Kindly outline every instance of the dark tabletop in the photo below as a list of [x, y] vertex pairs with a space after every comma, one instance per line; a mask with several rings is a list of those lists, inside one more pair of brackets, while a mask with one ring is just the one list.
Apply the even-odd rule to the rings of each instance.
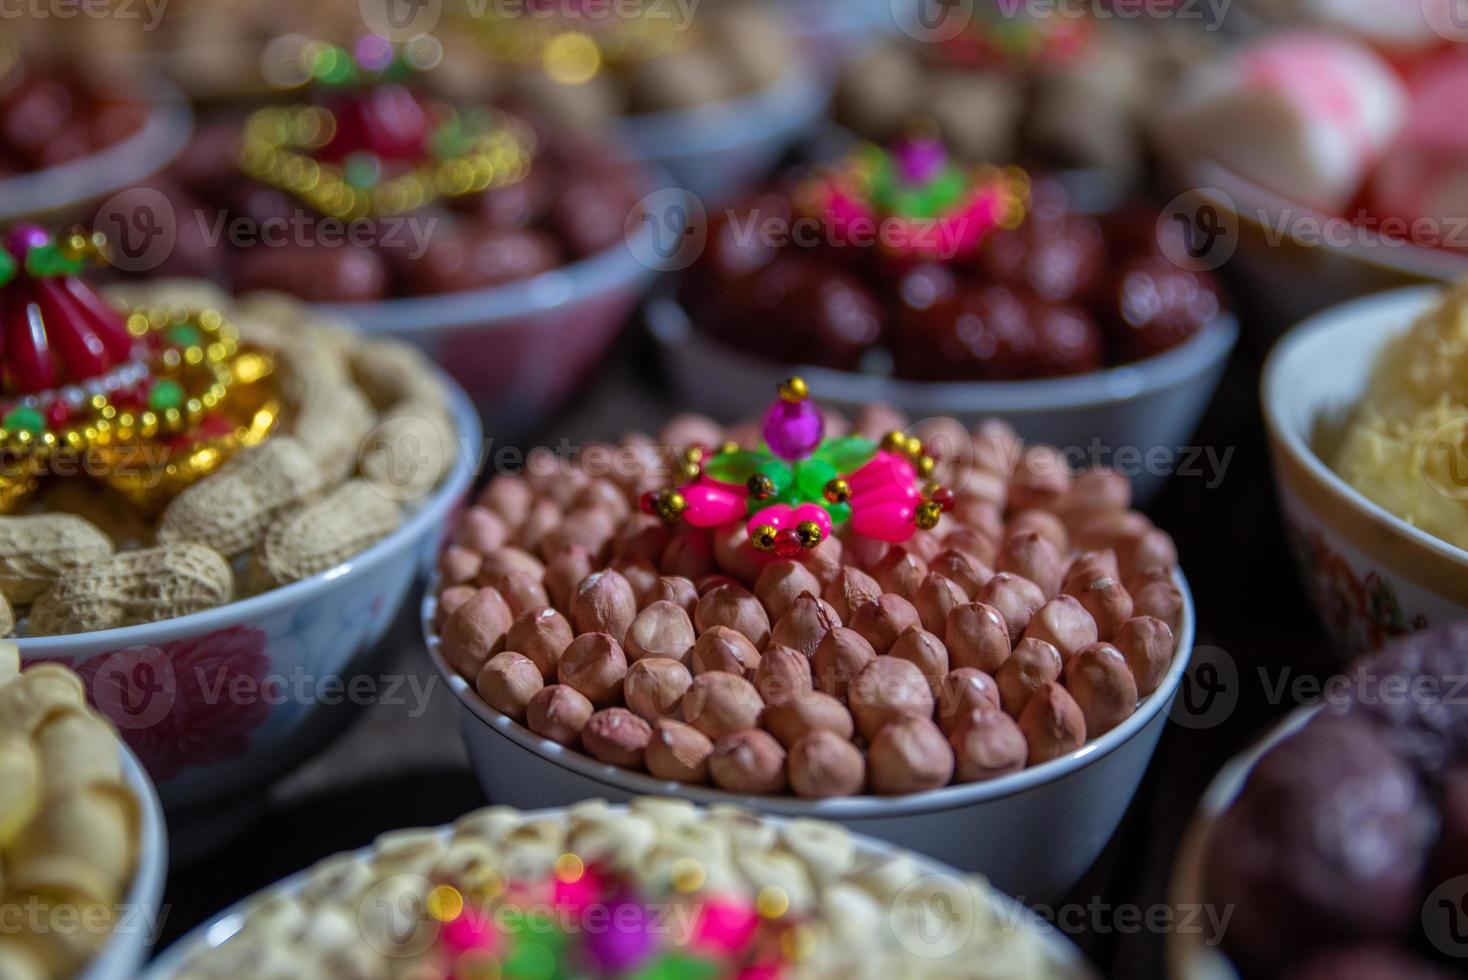
[[[1221, 765], [1294, 705], [1269, 696], [1283, 678], [1329, 674], [1329, 646], [1308, 609], [1281, 533], [1258, 406], [1258, 380], [1264, 342], [1247, 331], [1194, 442], [1221, 455], [1231, 451], [1222, 479], [1175, 476], [1146, 512], [1175, 537], [1197, 604], [1199, 649], [1217, 669], [1209, 725], [1168, 722], [1150, 768], [1122, 824], [1093, 868], [1066, 898], [1065, 929], [1107, 976], [1162, 977], [1165, 934], [1132, 925], [1166, 903], [1173, 856], [1202, 789]], [[470, 770], [458, 735], [453, 697], [438, 681], [417, 636], [414, 599], [381, 649], [358, 670], [375, 676], [407, 672], [435, 685], [425, 711], [410, 702], [351, 709], [340, 735], [310, 761], [262, 794], [207, 814], [170, 815], [176, 851], [165, 900], [169, 907], [161, 947], [232, 903], [329, 854], [361, 846], [388, 829], [445, 823], [487, 801]], [[642, 332], [632, 328], [604, 373], [581, 393], [568, 410], [522, 441], [526, 446], [559, 440], [615, 436], [631, 428], [656, 429], [656, 420], [677, 409], [660, 394], [660, 380]]]

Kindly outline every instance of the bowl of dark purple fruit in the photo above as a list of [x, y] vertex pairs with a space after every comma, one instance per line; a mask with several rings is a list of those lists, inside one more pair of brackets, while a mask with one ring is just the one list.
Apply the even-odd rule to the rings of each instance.
[[734, 418], [752, 411], [760, 393], [796, 367], [834, 408], [850, 411], [874, 402], [888, 403], [915, 419], [948, 415], [968, 422], [995, 415], [1008, 419], [1024, 437], [1096, 456], [1088, 461], [1127, 471], [1141, 496], [1158, 487], [1168, 467], [1144, 462], [1177, 455], [1190, 438], [1223, 372], [1239, 331], [1212, 276], [1188, 267], [1183, 243], [1155, 211], [1138, 204], [1099, 218], [1072, 210], [1060, 184], [1013, 169], [955, 164], [937, 140], [911, 137], [887, 149], [860, 143], [837, 163], [792, 174], [738, 207], [709, 216], [705, 244], [677, 294], [655, 298], [648, 318], [667, 365], [687, 402], [719, 417]]

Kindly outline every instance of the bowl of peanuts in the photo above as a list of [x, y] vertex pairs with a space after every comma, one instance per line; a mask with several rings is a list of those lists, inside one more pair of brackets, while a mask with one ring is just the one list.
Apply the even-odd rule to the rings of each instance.
[[[900, 544], [877, 538], [901, 488], [873, 482], [873, 467], [910, 476], [912, 467], [884, 448], [850, 476], [850, 523], [801, 547], [782, 530], [763, 551], [761, 517], [698, 528], [687, 516], [721, 491], [708, 480], [730, 460], [759, 455], [757, 434], [692, 417], [672, 422], [656, 440], [635, 436], [616, 447], [589, 447], [564, 468], [495, 477], [460, 519], [423, 606], [423, 627], [430, 654], [460, 703], [461, 734], [489, 799], [518, 806], [556, 805], [588, 796], [675, 795], [703, 803], [735, 803], [776, 814], [827, 819], [987, 876], [1008, 893], [1043, 901], [1061, 894], [1089, 867], [1118, 824], [1145, 770], [1190, 656], [1194, 630], [1193, 604], [1170, 537], [1131, 509], [1127, 479], [1104, 470], [1072, 474], [1050, 447], [1023, 445], [1003, 423], [946, 427], [950, 444], [968, 443], [973, 463], [964, 475], [946, 457], [951, 494], [930, 482], [914, 517], [920, 527]], [[662, 447], [721, 446], [718, 454], [672, 450], [688, 510], [670, 523]], [[814, 455], [873, 452], [864, 417], [851, 434], [828, 412], [826, 430], [839, 432]], [[880, 441], [921, 458], [943, 439], [888, 433]], [[587, 473], [592, 457], [644, 461], [601, 476]]]
[[50, 663], [22, 668], [18, 646], [8, 641], [0, 644], [0, 844], [6, 851], [6, 879], [0, 887], [0, 912], [5, 918], [4, 936], [0, 938], [0, 975], [21, 978], [77, 977], [81, 980], [126, 980], [136, 975], [161, 926], [160, 907], [167, 868], [167, 840], [160, 804], [146, 773], [109, 723], [86, 704], [82, 680], [67, 668]]
[[[236, 355], [232, 397], [245, 398], [246, 377], [261, 388], [244, 406], [245, 422], [208, 442], [139, 445], [135, 463], [60, 472], [59, 462], [18, 493], [29, 494], [0, 520], [0, 590], [5, 634], [16, 638], [23, 660], [65, 665], [81, 675], [89, 699], [121, 732], [170, 807], [208, 803], [256, 788], [302, 760], [349, 717], [343, 709], [379, 692], [347, 691], [343, 674], [385, 634], [413, 584], [430, 570], [442, 530], [472, 481], [480, 425], [466, 395], [412, 348], [399, 342], [367, 339], [283, 296], [262, 293], [231, 300], [203, 283], [159, 282], [120, 288], [97, 299], [99, 311], [117, 303], [130, 328], [146, 338], [156, 322], [173, 337], [207, 327]], [[205, 467], [185, 486], [172, 485], [185, 465]], [[167, 468], [144, 470], [155, 459], [167, 459]]]
[[490, 958], [507, 976], [888, 977], [1088, 978], [1096, 975], [1073, 945], [1031, 912], [979, 879], [822, 821], [777, 819], [726, 806], [703, 808], [679, 799], [639, 798], [622, 807], [594, 799], [563, 809], [522, 812], [498, 805], [470, 813], [449, 826], [388, 832], [362, 850], [333, 856], [221, 914], [164, 952], [143, 975], [148, 980], [199, 980], [287, 975], [301, 977], [382, 976], [478, 976], [473, 967]]

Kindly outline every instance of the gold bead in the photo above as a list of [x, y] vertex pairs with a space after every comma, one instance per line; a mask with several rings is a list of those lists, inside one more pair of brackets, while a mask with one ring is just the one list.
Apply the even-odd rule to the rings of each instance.
[[660, 517], [666, 521], [674, 521], [681, 517], [687, 507], [687, 501], [682, 494], [674, 490], [668, 490], [660, 494], [655, 506]]
[[774, 495], [776, 490], [772, 480], [768, 475], [761, 473], [756, 473], [747, 480], [746, 487], [749, 496], [757, 500], [764, 500]]
[[699, 446], [691, 446], [684, 450], [684, 457], [686, 461], [696, 463], [702, 462], [705, 457], [705, 452], [703, 448]]
[[925, 501], [917, 507], [915, 514], [915, 522], [920, 529], [929, 530], [935, 528], [942, 516], [941, 505], [933, 501]]
[[840, 478], [834, 478], [826, 483], [823, 489], [823, 495], [828, 502], [835, 504], [841, 504], [848, 503], [851, 497], [851, 490], [847, 480]]
[[805, 400], [809, 395], [808, 385], [803, 378], [797, 376], [787, 379], [781, 383], [778, 390], [780, 399], [790, 403], [797, 403]]
[[881, 440], [881, 447], [888, 452], [901, 454], [906, 452], [907, 444], [907, 437], [901, 430], [891, 430]]
[[926, 478], [932, 475], [936, 467], [936, 462], [934, 458], [926, 455], [918, 456], [915, 466], [916, 471], [920, 477]]
[[802, 521], [796, 525], [796, 531], [800, 538], [802, 546], [806, 548], [813, 548], [819, 545], [823, 538], [823, 532], [821, 527], [816, 521]]
[[924, 447], [921, 439], [915, 436], [906, 437], [904, 453], [915, 460], [921, 457], [924, 451]]
[[733, 440], [728, 440], [722, 444], [719, 450], [719, 454], [731, 454], [739, 451], [739, 444]]
[[756, 527], [751, 534], [751, 543], [756, 550], [763, 552], [772, 550], [777, 534], [777, 529], [771, 525], [763, 524]]
[[687, 482], [695, 480], [701, 476], [702, 470], [699, 463], [691, 461], [687, 461], [680, 465], [680, 471], [683, 481]]

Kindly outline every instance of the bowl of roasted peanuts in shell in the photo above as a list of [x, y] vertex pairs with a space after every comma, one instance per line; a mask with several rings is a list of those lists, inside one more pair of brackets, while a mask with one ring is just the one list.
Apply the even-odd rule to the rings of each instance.
[[135, 976], [161, 925], [160, 906], [167, 865], [167, 841], [158, 797], [137, 759], [122, 745], [113, 726], [87, 704], [82, 679], [58, 663], [23, 666], [16, 642], [0, 641], [0, 852], [4, 853], [5, 875], [0, 884], [0, 912], [6, 924], [0, 939], [0, 975], [26, 980], [76, 977], [82, 980], [125, 980]]
[[1110, 837], [1144, 772], [1189, 658], [1194, 628], [1192, 602], [1170, 537], [1130, 507], [1129, 482], [1109, 470], [1074, 472], [1050, 446], [1022, 444], [1004, 423], [928, 422], [920, 435], [884, 430], [886, 412], [869, 410], [852, 425], [810, 403], [800, 379], [790, 380], [762, 423], [725, 429], [699, 416], [675, 419], [657, 436], [584, 447], [575, 461], [530, 454], [524, 474], [494, 476], [453, 530], [422, 613], [430, 653], [460, 702], [460, 727], [489, 798], [520, 806], [560, 805], [592, 794], [618, 799], [655, 793], [836, 822], [988, 876], [1003, 890], [1041, 901], [1073, 885]]
[[159, 282], [95, 292], [82, 276], [87, 235], [55, 236], [24, 226], [5, 238], [7, 250], [27, 256], [22, 273], [0, 288], [7, 302], [33, 315], [35, 345], [7, 344], [0, 425], [11, 464], [0, 477], [0, 614], [26, 660], [65, 664], [80, 673], [91, 701], [120, 729], [170, 805], [195, 803], [246, 790], [298, 762], [323, 732], [320, 709], [350, 663], [381, 639], [414, 581], [431, 567], [437, 536], [469, 485], [479, 424], [462, 393], [414, 350], [395, 342], [369, 340], [281, 295], [257, 294], [232, 300], [205, 283]]
[[333, 856], [227, 911], [166, 951], [143, 976], [153, 980], [265, 977], [423, 976], [736, 977], [903, 977], [1080, 978], [1094, 975], [1074, 947], [1030, 912], [983, 881], [822, 821], [773, 819], [728, 806], [702, 808], [678, 799], [640, 798], [624, 808], [593, 799], [565, 809], [522, 812], [498, 805], [471, 813], [449, 826], [388, 832], [364, 850]]

